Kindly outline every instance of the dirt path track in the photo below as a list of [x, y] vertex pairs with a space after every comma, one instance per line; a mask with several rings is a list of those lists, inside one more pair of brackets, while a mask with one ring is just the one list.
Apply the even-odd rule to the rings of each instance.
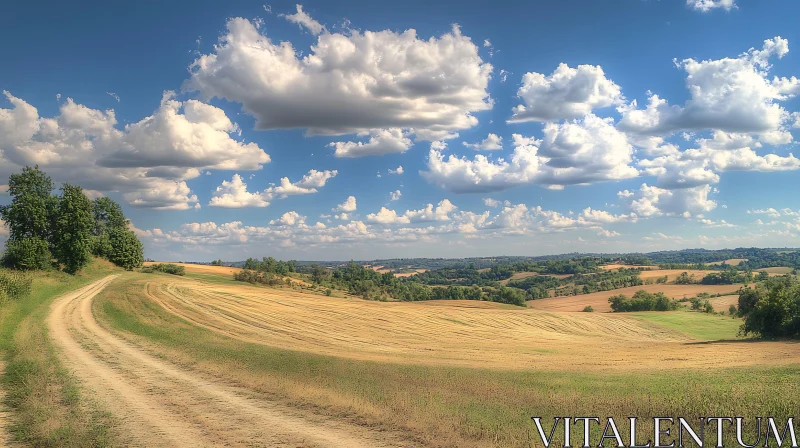
[[92, 299], [116, 276], [110, 276], [56, 299], [48, 319], [51, 337], [62, 350], [64, 363], [79, 379], [91, 398], [98, 400], [117, 418], [121, 445], [127, 446], [166, 447], [189, 446], [194, 447], [217, 446], [279, 447], [379, 447], [410, 446], [406, 443], [387, 441], [389, 434], [319, 417], [300, 414], [296, 410], [255, 398], [248, 391], [183, 368], [149, 354], [100, 327], [92, 314]]

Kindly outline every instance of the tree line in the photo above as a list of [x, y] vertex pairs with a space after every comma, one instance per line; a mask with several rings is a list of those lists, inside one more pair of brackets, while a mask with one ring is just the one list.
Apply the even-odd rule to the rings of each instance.
[[128, 229], [129, 222], [119, 204], [107, 197], [98, 198], [93, 201], [86, 196], [80, 186], [63, 183], [60, 195], [53, 195], [54, 186], [51, 178], [37, 167], [24, 167], [21, 173], [11, 175], [7, 186], [12, 203], [0, 207], [0, 217], [7, 225], [9, 232], [1, 262], [6, 267], [22, 270], [39, 270], [62, 267], [66, 272], [75, 273], [87, 265], [93, 256], [105, 258], [117, 265], [129, 270], [141, 266], [143, 262], [143, 246], [134, 233]]
[[769, 279], [752, 287], [742, 288], [738, 300], [738, 314], [745, 319], [739, 333], [746, 335], [751, 334], [764, 338], [800, 338], [800, 281], [793, 277], [787, 276], [769, 278]]

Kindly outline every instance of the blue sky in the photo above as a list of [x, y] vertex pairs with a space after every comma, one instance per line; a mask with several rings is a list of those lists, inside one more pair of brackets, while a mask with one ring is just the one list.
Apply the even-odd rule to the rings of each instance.
[[579, 251], [628, 252], [692, 247], [799, 246], [800, 208], [795, 198], [800, 162], [793, 154], [800, 125], [800, 62], [796, 21], [800, 6], [790, 1], [702, 0], [587, 2], [414, 2], [375, 4], [371, 2], [232, 2], [100, 3], [77, 6], [19, 4], [5, 8], [1, 21], [0, 78], [0, 179], [36, 162], [57, 181], [81, 184], [93, 195], [107, 194], [121, 203], [151, 258], [197, 260], [272, 255], [280, 258], [319, 259], [533, 255]]

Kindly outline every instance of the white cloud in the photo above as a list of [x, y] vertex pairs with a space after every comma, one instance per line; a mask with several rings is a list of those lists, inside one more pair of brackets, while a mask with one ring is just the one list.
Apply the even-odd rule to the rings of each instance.
[[390, 201], [394, 201], [399, 200], [402, 195], [401, 191], [400, 190], [396, 190], [392, 192], [390, 192]]
[[381, 207], [380, 211], [377, 213], [367, 215], [367, 222], [389, 225], [390, 224], [406, 224], [410, 223], [410, 219], [403, 215], [398, 215], [395, 210], [391, 210], [384, 207]]
[[425, 208], [417, 210], [409, 210], [405, 212], [404, 216], [408, 217], [413, 222], [442, 221], [447, 221], [450, 219], [449, 214], [458, 208], [447, 199], [444, 199], [438, 203], [435, 207], [431, 204], [427, 204]]
[[622, 103], [623, 99], [619, 86], [607, 78], [601, 66], [580, 65], [576, 68], [571, 68], [562, 62], [555, 71], [549, 76], [540, 73], [530, 72], [523, 75], [522, 84], [517, 93], [524, 104], [515, 107], [510, 122], [541, 121], [549, 121], [580, 118], [596, 109]]
[[296, 14], [279, 14], [279, 17], [282, 17], [291, 22], [298, 24], [301, 28], [305, 28], [314, 35], [318, 35], [328, 30], [325, 27], [317, 21], [310, 17], [303, 9], [302, 5], [296, 4]]
[[[616, 130], [611, 119], [604, 119], [590, 114], [583, 119], [561, 124], [549, 123], [544, 126], [544, 137], [541, 142], [518, 135], [514, 135], [515, 148], [510, 161], [499, 159], [495, 162], [482, 155], [477, 155], [471, 160], [450, 155], [447, 159], [437, 149], [429, 151], [428, 170], [420, 173], [427, 181], [457, 193], [498, 191], [524, 184], [536, 183], [553, 188], [559, 188], [566, 185], [585, 184], [608, 180], [616, 180], [636, 177], [639, 171], [628, 165], [632, 160], [633, 148], [624, 134]], [[540, 143], [539, 149], [532, 143]]]
[[737, 8], [734, 0], [686, 0], [686, 4], [695, 10], [702, 12], [708, 12], [712, 10], [717, 8], [721, 8], [727, 11]]
[[350, 158], [406, 152], [413, 144], [411, 140], [405, 136], [402, 130], [398, 128], [391, 129], [376, 129], [366, 133], [359, 133], [358, 135], [364, 137], [369, 134], [370, 138], [367, 142], [332, 142], [328, 146], [335, 148], [335, 156], [339, 158]]
[[700, 219], [699, 222], [705, 226], [708, 227], [736, 227], [736, 226], [723, 220], [717, 221], [716, 222], [712, 220], [708, 219]]
[[781, 217], [780, 212], [779, 212], [774, 208], [768, 208], [766, 209], [759, 209], [747, 210], [748, 215], [749, 214], [765, 214], [769, 216], [770, 217]]
[[243, 104], [244, 110], [255, 117], [257, 129], [305, 128], [310, 135], [334, 135], [394, 128], [413, 129], [418, 138], [428, 139], [434, 135], [449, 136], [456, 131], [473, 127], [478, 121], [471, 113], [492, 108], [487, 88], [492, 69], [491, 64], [481, 61], [476, 45], [454, 25], [452, 31], [437, 38], [419, 39], [414, 29], [399, 33], [388, 30], [375, 32], [347, 29], [345, 33], [321, 33], [307, 55], [301, 57], [290, 42], [274, 43], [245, 18], [233, 18], [227, 22], [227, 31], [211, 54], [203, 55], [191, 64], [191, 77], [186, 84], [187, 89], [199, 91], [205, 98], [218, 97]]
[[231, 181], [223, 181], [221, 185], [216, 188], [208, 205], [212, 206], [228, 208], [257, 207], [266, 207], [270, 204], [266, 199], [266, 195], [262, 193], [248, 193], [247, 186], [239, 174], [234, 174]]
[[281, 178], [280, 185], [268, 188], [264, 193], [268, 198], [277, 197], [285, 198], [291, 195], [311, 194], [318, 192], [317, 188], [321, 188], [326, 184], [328, 180], [334, 177], [338, 174], [338, 170], [329, 170], [319, 171], [312, 169], [298, 181], [293, 183], [286, 177]]
[[106, 92], [106, 93], [118, 102], [120, 102], [120, 98], [116, 93], [110, 92]]
[[332, 211], [339, 212], [351, 212], [356, 211], [357, 207], [356, 198], [353, 196], [349, 196], [343, 203], [332, 209]]
[[185, 210], [198, 202], [185, 181], [198, 177], [204, 169], [257, 170], [271, 159], [257, 144], [237, 141], [232, 134], [235, 128], [221, 109], [193, 100], [182, 102], [172, 100], [172, 94], [168, 92], [153, 115], [118, 130], [114, 110], [98, 111], [76, 103], [70, 98], [59, 104], [59, 114], [52, 118], [40, 117], [37, 109], [23, 100], [4, 92], [13, 107], [9, 109], [0, 108], [0, 147], [3, 159], [0, 163], [0, 176], [4, 177], [26, 165], [38, 165], [57, 182], [80, 183], [85, 189], [105, 192], [118, 190], [132, 205], [162, 209]]
[[502, 143], [503, 138], [493, 133], [489, 133], [487, 137], [480, 142], [471, 144], [466, 142], [462, 142], [465, 147], [473, 149], [477, 151], [484, 150], [500, 150], [503, 148]]
[[639, 109], [635, 100], [628, 105], [620, 106], [619, 111], [623, 116], [618, 127], [625, 131], [650, 135], [664, 135], [683, 130], [699, 130], [708, 129], [739, 133], [768, 133], [782, 130], [790, 119], [790, 114], [776, 102], [793, 97], [800, 91], [800, 80], [794, 77], [790, 78], [768, 77], [771, 67], [768, 60], [773, 57], [781, 58], [788, 53], [788, 41], [779, 37], [765, 41], [761, 50], [751, 49], [735, 58], [697, 61], [691, 58], [676, 62], [676, 66], [687, 72], [686, 85], [690, 95], [684, 106], [671, 105], [657, 95], [651, 94], [646, 109]]
[[675, 216], [690, 217], [694, 214], [699, 214], [713, 210], [717, 206], [716, 202], [708, 198], [711, 188], [708, 184], [689, 188], [684, 188], [671, 190], [643, 184], [640, 189], [631, 200], [630, 209], [640, 217], [669, 216]]
[[402, 175], [404, 172], [404, 170], [402, 166], [399, 166], [395, 169], [389, 169], [388, 172], [390, 174], [398, 175]]
[[305, 224], [306, 217], [302, 216], [298, 213], [294, 211], [290, 211], [283, 214], [279, 219], [270, 221], [270, 225], [280, 224], [287, 226], [292, 226], [301, 224]]
[[261, 192], [249, 193], [247, 187], [240, 175], [234, 174], [230, 182], [225, 181], [215, 190], [208, 205], [213, 206], [229, 208], [256, 207], [267, 207], [273, 198], [285, 198], [291, 195], [313, 194], [318, 192], [317, 188], [321, 188], [332, 178], [338, 174], [337, 170], [328, 170], [320, 171], [312, 169], [297, 182], [292, 183], [288, 177], [281, 178], [280, 185], [270, 187]]

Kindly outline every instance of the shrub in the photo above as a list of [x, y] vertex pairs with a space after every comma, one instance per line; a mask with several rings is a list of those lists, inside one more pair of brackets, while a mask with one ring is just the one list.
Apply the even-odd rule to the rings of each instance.
[[660, 292], [652, 294], [640, 289], [630, 299], [624, 295], [617, 295], [610, 297], [608, 301], [611, 305], [612, 311], [617, 312], [646, 311], [668, 311], [678, 309], [678, 302], [670, 299]]
[[181, 276], [185, 276], [185, 268], [186, 267], [170, 263], [162, 263], [160, 264], [156, 264], [142, 268], [141, 272], [146, 273], [151, 273], [158, 272], [175, 275]]
[[31, 294], [32, 284], [32, 279], [24, 274], [16, 272], [0, 272], [0, 303], [10, 300], [18, 300], [26, 297]]
[[730, 305], [729, 308], [729, 314], [732, 316], [736, 314], [737, 312], [736, 306], [734, 305]]
[[592, 306], [587, 306], [581, 311], [586, 312], [594, 312], [594, 311]]
[[8, 240], [6, 244], [6, 250], [3, 259], [3, 265], [21, 270], [39, 270], [49, 268], [52, 264], [52, 256], [50, 251], [48, 242], [37, 237], [28, 237], [28, 238]]
[[326, 296], [330, 296], [332, 295], [332, 291], [329, 287], [328, 289], [326, 289], [325, 294]]

